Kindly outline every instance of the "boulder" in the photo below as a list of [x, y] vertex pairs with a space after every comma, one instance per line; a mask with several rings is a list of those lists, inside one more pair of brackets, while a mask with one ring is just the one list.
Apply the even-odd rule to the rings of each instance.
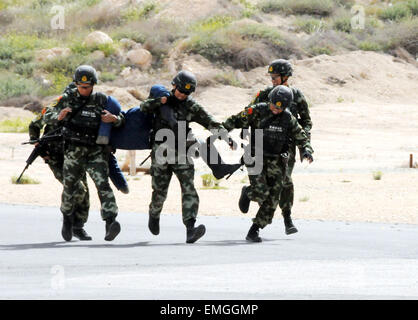
[[142, 49], [136, 49], [128, 51], [127, 56], [128, 61], [144, 70], [150, 68], [152, 60], [152, 56], [150, 52], [148, 50], [144, 49], [140, 48]]
[[51, 60], [60, 57], [66, 57], [70, 55], [72, 51], [68, 48], [64, 48], [54, 47], [56, 48], [46, 49], [41, 49], [36, 51], [35, 56], [35, 60], [38, 62], [43, 62]]
[[91, 33], [86, 37], [84, 42], [86, 46], [90, 47], [94, 47], [94, 46], [106, 44], [111, 43], [113, 43], [113, 41], [106, 33], [99, 31], [95, 31]]

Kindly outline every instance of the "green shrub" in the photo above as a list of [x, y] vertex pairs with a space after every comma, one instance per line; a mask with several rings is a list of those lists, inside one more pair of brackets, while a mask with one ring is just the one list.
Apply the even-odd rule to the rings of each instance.
[[329, 55], [331, 55], [333, 53], [333, 49], [329, 47], [324, 47], [312, 46], [314, 47], [310, 47], [309, 52], [311, 55], [315, 56], [324, 54]]
[[202, 182], [203, 187], [211, 187], [213, 186], [215, 177], [211, 174], [203, 174], [202, 176], [201, 174]]
[[389, 25], [384, 28], [377, 31], [375, 38], [377, 43], [381, 45], [384, 50], [387, 51], [394, 49], [398, 47], [403, 47], [415, 57], [418, 53], [418, 18], [413, 18], [409, 20], [404, 20], [397, 24], [393, 24]]
[[39, 90], [39, 86], [31, 79], [26, 79], [20, 76], [10, 73], [4, 73], [0, 75], [0, 101], [5, 100], [9, 98], [16, 97], [27, 94], [32, 95], [36, 95]]
[[114, 73], [108, 72], [102, 72], [100, 75], [100, 80], [104, 82], [111, 81], [115, 80], [117, 77]]
[[325, 23], [321, 20], [313, 18], [303, 18], [305, 19], [300, 19], [296, 20], [297, 31], [302, 31], [308, 34], [314, 33], [319, 31], [325, 27]]
[[344, 32], [349, 33], [352, 31], [351, 22], [351, 18], [347, 16], [343, 17], [341, 17], [334, 20], [333, 24], [333, 28], [336, 30]]
[[145, 1], [142, 5], [141, 7], [133, 6], [135, 7], [130, 7], [124, 10], [121, 14], [123, 20], [128, 21], [136, 21], [141, 19], [145, 19], [151, 16], [152, 13], [157, 13], [160, 9], [159, 4], [154, 1]]
[[242, 87], [243, 85], [237, 78], [233, 72], [221, 72], [223, 73], [219, 73], [215, 76], [215, 80], [220, 83], [226, 85], [228, 85], [238, 87]]
[[381, 180], [383, 173], [380, 171], [374, 171], [373, 174], [373, 179], [376, 180]]
[[378, 51], [382, 50], [382, 46], [377, 43], [368, 41], [361, 41], [358, 46], [360, 50], [367, 51]]
[[334, 5], [333, 1], [329, 0], [294, 0], [290, 1], [284, 0], [264, 0], [259, 4], [259, 8], [264, 12], [267, 13], [280, 11], [286, 14], [291, 14], [300, 15], [307, 14], [305, 15], [327, 16], [331, 15], [334, 9]]
[[407, 4], [402, 2], [403, 3], [396, 3], [396, 4], [381, 11], [379, 15], [380, 18], [386, 20], [399, 21], [407, 17], [412, 15], [411, 11]]
[[72, 77], [71, 75], [67, 75], [62, 72], [56, 71], [52, 71], [47, 77], [52, 83], [52, 85], [48, 88], [43, 88], [38, 92], [42, 96], [48, 96], [60, 94], [62, 93], [68, 84], [72, 82]]
[[35, 63], [24, 63], [16, 65], [15, 70], [15, 72], [27, 78], [31, 77], [33, 74], [34, 69], [35, 71]]
[[185, 50], [192, 53], [200, 54], [213, 62], [227, 64], [235, 68], [240, 68], [246, 70], [265, 65], [275, 56], [279, 56], [286, 58], [297, 50], [292, 47], [292, 43], [284, 39], [276, 28], [262, 24], [238, 22], [231, 24], [227, 23], [223, 28], [219, 24], [211, 25], [210, 27], [198, 28], [185, 43]]
[[40, 183], [41, 182], [36, 179], [30, 177], [26, 175], [23, 175], [20, 180], [19, 183], [17, 183], [18, 176], [14, 176], [11, 178], [11, 182], [14, 184], [40, 184]]
[[24, 133], [28, 132], [28, 127], [30, 123], [32, 120], [32, 118], [25, 118], [23, 119], [19, 117], [20, 118], [8, 119], [7, 119], [0, 121], [0, 132], [15, 133]]

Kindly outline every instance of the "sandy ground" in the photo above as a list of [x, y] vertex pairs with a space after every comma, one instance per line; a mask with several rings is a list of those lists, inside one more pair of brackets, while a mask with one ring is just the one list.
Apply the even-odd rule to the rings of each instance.
[[[418, 224], [418, 170], [408, 168], [409, 154], [413, 154], [418, 161], [418, 108], [415, 104], [399, 105], [362, 103], [317, 104], [311, 109], [314, 126], [312, 133], [315, 161], [309, 166], [297, 162], [293, 177], [295, 185], [295, 197], [293, 213], [295, 218], [343, 221], [362, 221]], [[27, 139], [27, 134], [13, 134], [1, 133], [0, 138], [0, 203], [29, 204], [59, 207], [60, 202], [61, 186], [53, 177], [47, 166], [38, 158], [27, 172], [29, 176], [39, 180], [41, 184], [27, 185], [15, 185], [10, 182], [12, 176], [20, 173], [31, 150], [31, 146], [19, 144]], [[200, 175], [210, 171], [200, 159], [196, 163], [195, 185], [198, 189], [200, 200], [199, 215], [241, 215], [237, 204], [241, 188], [248, 181], [245, 171], [239, 171], [228, 180], [222, 179], [220, 186], [225, 189], [203, 189]], [[119, 211], [130, 212], [147, 213], [151, 195], [151, 176], [140, 173], [135, 176], [127, 176], [131, 192], [127, 195], [115, 190]], [[181, 200], [179, 184], [175, 176], [171, 183], [163, 213], [179, 214], [181, 210]], [[91, 194], [91, 209], [96, 210], [100, 207], [93, 183], [89, 179]], [[221, 152], [229, 162], [240, 155], [222, 147]], [[137, 165], [148, 155], [148, 151], [137, 151]], [[252, 203], [247, 217], [253, 217], [256, 213], [258, 204]], [[116, 155], [121, 165], [127, 152], [118, 150]], [[208, 103], [208, 109], [223, 120], [224, 116]], [[374, 180], [373, 175], [377, 170], [382, 172], [382, 180]], [[239, 108], [239, 102], [235, 102], [235, 109]], [[195, 130], [200, 135], [204, 135], [203, 131]]]

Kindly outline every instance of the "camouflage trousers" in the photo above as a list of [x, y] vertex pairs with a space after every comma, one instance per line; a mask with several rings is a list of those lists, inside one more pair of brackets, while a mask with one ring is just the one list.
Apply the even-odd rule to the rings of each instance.
[[284, 165], [281, 159], [277, 158], [263, 157], [263, 168], [261, 173], [257, 175], [249, 175], [250, 185], [246, 190], [247, 194], [251, 201], [256, 201], [260, 206], [255, 218], [253, 219], [253, 223], [257, 224], [260, 228], [264, 228], [266, 225], [271, 224], [276, 209], [279, 203], [280, 196], [283, 186], [283, 182], [285, 174], [285, 170]]
[[159, 218], [165, 201], [166, 199], [169, 186], [173, 173], [176, 175], [181, 187], [182, 205], [182, 219], [184, 224], [186, 225], [187, 221], [193, 219], [195, 220], [197, 216], [199, 205], [199, 198], [196, 190], [194, 186], [194, 164], [188, 162], [185, 164], [158, 164], [155, 157], [155, 152], [153, 151], [151, 155], [152, 163], [151, 167], [152, 185], [152, 199], [149, 208], [149, 214], [155, 218]]
[[283, 187], [280, 196], [279, 205], [283, 213], [284, 212], [290, 212], [293, 206], [294, 198], [294, 187], [291, 175], [293, 171], [295, 163], [295, 153], [296, 149], [295, 145], [289, 147], [289, 156], [288, 163], [286, 169], [286, 174], [284, 180]]
[[[74, 228], [82, 228], [88, 219], [89, 210], [90, 206], [89, 197], [89, 191], [88, 189], [86, 175], [84, 174], [83, 178], [76, 183], [73, 198], [75, 202], [74, 211]], [[63, 159], [57, 160], [51, 157], [47, 163], [49, 167], [53, 173], [55, 177], [60, 183], [64, 185], [63, 168]]]
[[87, 171], [95, 184], [101, 205], [101, 216], [103, 220], [108, 218], [117, 216], [118, 209], [115, 197], [109, 183], [108, 154], [104, 147], [99, 145], [89, 146], [69, 145], [66, 149], [64, 155], [63, 173], [64, 177], [64, 189], [62, 195], [61, 210], [63, 214], [69, 215], [73, 212], [76, 201], [75, 196], [75, 191], [77, 188], [77, 183], [85, 177]]

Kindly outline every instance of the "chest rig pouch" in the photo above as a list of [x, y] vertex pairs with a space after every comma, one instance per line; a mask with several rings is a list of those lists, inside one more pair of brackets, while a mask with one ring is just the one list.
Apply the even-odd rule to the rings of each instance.
[[260, 123], [260, 128], [263, 129], [263, 150], [266, 156], [270, 155], [276, 156], [287, 152], [288, 144], [288, 135], [290, 119], [291, 117], [289, 112], [284, 111], [279, 115], [273, 116], [266, 119]]
[[94, 93], [84, 102], [80, 99], [75, 99], [72, 104], [73, 110], [69, 119], [64, 125], [63, 130], [63, 134], [65, 141], [74, 144], [91, 146], [96, 145], [96, 141], [101, 121], [101, 115], [106, 105], [107, 98], [104, 94], [98, 93]]

